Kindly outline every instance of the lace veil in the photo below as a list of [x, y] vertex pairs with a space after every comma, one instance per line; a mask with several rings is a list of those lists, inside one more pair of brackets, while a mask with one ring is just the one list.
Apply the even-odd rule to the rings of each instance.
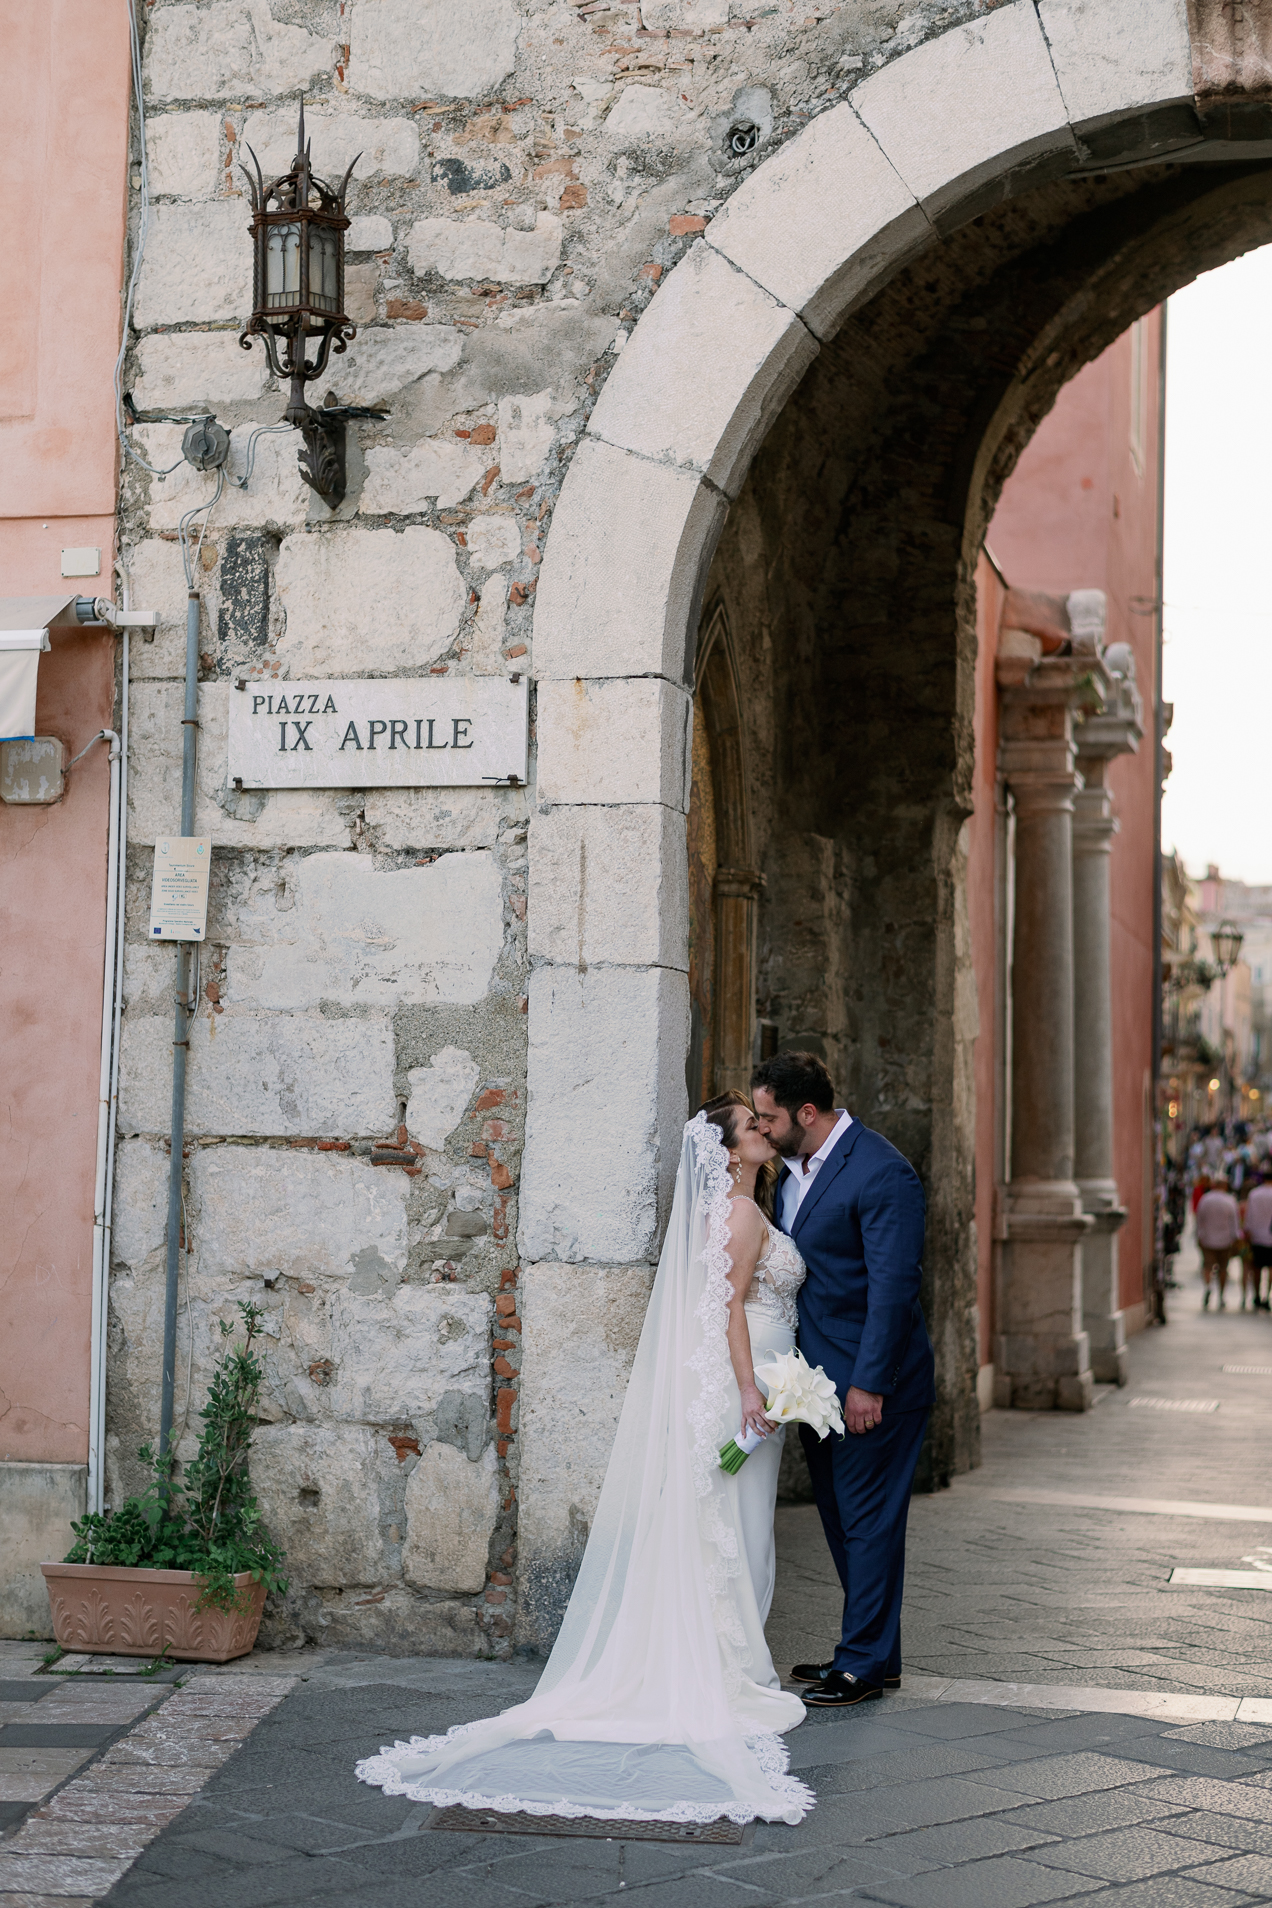
[[778, 1687], [763, 1637], [747, 1624], [734, 1586], [743, 1565], [738, 1529], [717, 1451], [738, 1428], [739, 1400], [727, 1348], [729, 1200], [727, 1153], [717, 1128], [699, 1114], [685, 1126], [673, 1210], [604, 1483], [576, 1584], [557, 1640], [533, 1697], [502, 1715], [452, 1729], [446, 1737], [414, 1738], [356, 1765], [361, 1780], [418, 1800], [537, 1814], [679, 1821], [799, 1820], [815, 1800], [806, 1786], [786, 1774], [788, 1755], [779, 1735], [803, 1719], [803, 1704]]

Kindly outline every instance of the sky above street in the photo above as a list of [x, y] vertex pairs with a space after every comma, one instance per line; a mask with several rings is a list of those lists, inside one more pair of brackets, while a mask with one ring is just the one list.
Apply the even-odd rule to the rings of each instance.
[[1174, 765], [1163, 795], [1163, 849], [1178, 848], [1190, 872], [1199, 875], [1212, 860], [1228, 876], [1259, 884], [1272, 883], [1272, 595], [1268, 582], [1272, 545], [1272, 365], [1266, 345], [1272, 307], [1272, 246], [1257, 250], [1186, 287], [1169, 300], [1167, 366], [1164, 696], [1175, 708], [1167, 743]]

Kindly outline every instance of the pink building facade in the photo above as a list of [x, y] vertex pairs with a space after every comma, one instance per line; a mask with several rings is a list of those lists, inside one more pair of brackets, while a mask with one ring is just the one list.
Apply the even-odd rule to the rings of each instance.
[[[1072, 1181], [1103, 1179], [1100, 1207], [1076, 1242], [1088, 1263], [1116, 1240], [1110, 1306], [1122, 1324], [1090, 1331], [1095, 1378], [1121, 1377], [1120, 1336], [1142, 1327], [1153, 1246], [1153, 960], [1155, 851], [1153, 711], [1156, 705], [1156, 623], [1162, 312], [1143, 318], [1066, 386], [1004, 487], [977, 570], [978, 616], [975, 807], [968, 829], [968, 907], [980, 1026], [976, 1046], [976, 1210], [982, 1403], [1012, 1401], [1002, 1368], [1010, 1305], [1013, 1082], [1045, 1106], [1047, 1081], [1020, 1079], [1020, 1045], [1032, 1029], [1013, 1025], [1012, 956], [1021, 892], [1014, 854], [1022, 825], [1007, 766], [1003, 699], [1019, 698], [1046, 669], [1067, 676], [1040, 695], [1068, 697], [1062, 735], [1052, 734], [1050, 800], [1063, 802], [1065, 773], [1089, 784], [1072, 792], [1073, 887], [1054, 907], [1048, 930], [1062, 940], [1067, 905], [1075, 950], [1073, 1043], [1069, 1090], [1075, 1106]], [[1107, 875], [1107, 1058], [1083, 998], [1084, 841]], [[1092, 1121], [1107, 1128], [1108, 1164], [1103, 1173], [1083, 1174]], [[1083, 681], [1101, 653], [1115, 680], [1102, 682], [1102, 716]], [[1092, 1083], [1107, 1067], [1109, 1104], [1091, 1108]]]
[[[50, 805], [0, 804], [0, 1014], [2, 1018], [4, 1107], [0, 1130], [0, 1528], [4, 1534], [4, 1631], [43, 1633], [49, 1616], [30, 1564], [64, 1541], [68, 1517], [83, 1512], [88, 1459], [93, 1245], [106, 899], [109, 759], [101, 744], [69, 773], [64, 799]], [[118, 349], [127, 185], [129, 42], [124, 0], [92, 7], [79, 0], [48, 0], [10, 11], [5, 204], [6, 317], [0, 363], [0, 575], [11, 628], [21, 624], [20, 599], [112, 595], [117, 461], [111, 378]], [[60, 740], [68, 760], [114, 718], [116, 637], [104, 628], [54, 627], [38, 669], [35, 733]], [[99, 574], [64, 579], [63, 551], [98, 550]]]

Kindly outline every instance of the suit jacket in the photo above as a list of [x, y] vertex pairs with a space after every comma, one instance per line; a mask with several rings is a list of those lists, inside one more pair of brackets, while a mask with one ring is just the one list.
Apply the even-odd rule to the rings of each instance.
[[[854, 1120], [821, 1166], [789, 1230], [807, 1265], [807, 1277], [798, 1294], [799, 1344], [810, 1364], [823, 1366], [842, 1399], [849, 1385], [892, 1399], [892, 1410], [925, 1409], [934, 1403], [934, 1355], [919, 1300], [926, 1200], [913, 1166], [884, 1137]], [[779, 1182], [778, 1214], [785, 1172]]]

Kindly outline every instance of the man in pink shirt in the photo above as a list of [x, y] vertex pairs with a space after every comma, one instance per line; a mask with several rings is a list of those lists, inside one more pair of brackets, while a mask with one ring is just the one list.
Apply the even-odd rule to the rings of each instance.
[[1210, 1189], [1203, 1195], [1196, 1209], [1197, 1240], [1202, 1252], [1204, 1289], [1203, 1309], [1209, 1308], [1212, 1274], [1216, 1279], [1218, 1290], [1218, 1309], [1225, 1309], [1225, 1290], [1229, 1260], [1237, 1249], [1241, 1226], [1237, 1202], [1228, 1190], [1227, 1177], [1221, 1174], [1213, 1179]]
[[[1242, 1222], [1250, 1253], [1254, 1309], [1272, 1310], [1272, 1184], [1266, 1169], [1250, 1192], [1243, 1209]], [[1268, 1297], [1261, 1296], [1265, 1269], [1269, 1270]], [[1243, 1281], [1243, 1308], [1246, 1300]]]

